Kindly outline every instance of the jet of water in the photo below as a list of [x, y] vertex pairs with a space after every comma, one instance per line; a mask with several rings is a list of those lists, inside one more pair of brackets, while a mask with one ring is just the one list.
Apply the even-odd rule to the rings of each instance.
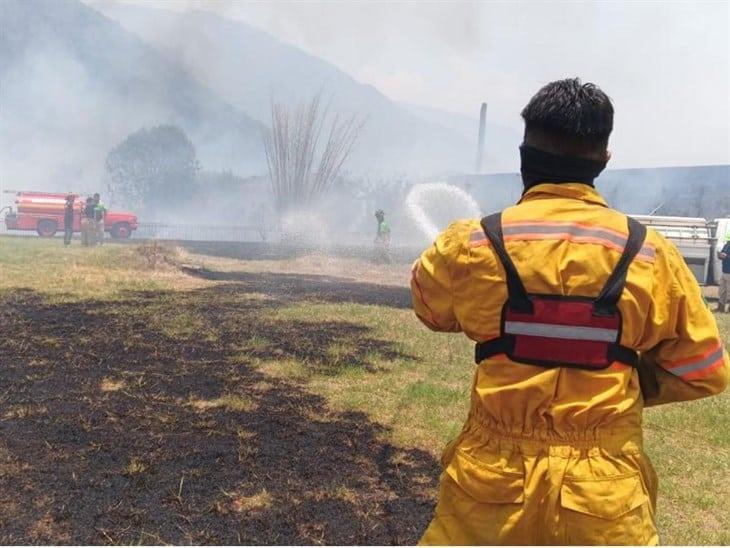
[[450, 222], [459, 218], [478, 218], [482, 216], [480, 208], [472, 196], [462, 189], [444, 182], [428, 183], [415, 185], [409, 192], [406, 198], [406, 209], [410, 218], [428, 240], [434, 240], [440, 231]]

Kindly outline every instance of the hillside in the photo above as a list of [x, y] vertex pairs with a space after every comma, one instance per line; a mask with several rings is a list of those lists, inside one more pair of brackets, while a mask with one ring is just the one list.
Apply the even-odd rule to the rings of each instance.
[[[490, 114], [488, 108], [485, 138], [485, 147], [482, 162], [482, 172], [491, 172], [515, 170], [519, 168], [519, 159], [518, 148], [522, 140], [522, 135], [513, 129], [489, 122]], [[429, 107], [407, 103], [399, 103], [399, 106], [416, 116], [431, 123], [439, 125], [457, 133], [470, 142], [476, 143], [478, 132], [478, 114], [475, 108], [475, 116], [473, 117]], [[464, 171], [468, 173], [473, 172], [476, 150], [474, 144], [472, 161]]]
[[4, 0], [0, 4], [0, 69], [3, 122], [0, 138], [0, 160], [5, 187], [74, 188], [96, 186], [103, 176], [103, 164], [108, 149], [139, 127], [169, 123], [180, 125], [196, 144], [201, 162], [207, 167], [259, 173], [264, 169], [259, 123], [228, 104], [177, 66], [115, 22], [76, 0]]
[[[471, 131], [463, 132], [466, 117], [435, 111], [406, 107], [393, 101], [371, 86], [358, 82], [335, 66], [242, 22], [229, 20], [205, 11], [181, 13], [105, 2], [91, 4], [137, 34], [238, 108], [264, 123], [268, 123], [271, 99], [287, 102], [296, 102], [322, 91], [326, 98], [332, 98], [332, 110], [360, 113], [368, 120], [350, 166], [353, 170], [370, 172], [393, 171], [420, 174], [472, 171], [476, 146], [476, 120]], [[505, 129], [490, 127], [487, 133], [494, 138], [488, 144], [491, 162], [487, 167], [491, 170], [508, 169], [516, 166], [503, 164], [502, 158], [514, 156], [500, 153], [507, 148], [511, 153], [520, 136], [505, 136]]]

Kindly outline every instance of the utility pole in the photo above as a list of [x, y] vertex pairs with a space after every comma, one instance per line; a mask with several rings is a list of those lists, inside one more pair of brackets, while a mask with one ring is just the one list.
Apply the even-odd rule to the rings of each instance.
[[481, 104], [480, 115], [478, 145], [476, 158], [475, 173], [477, 174], [481, 173], [482, 169], [484, 146], [485, 138], [486, 120], [487, 102]]

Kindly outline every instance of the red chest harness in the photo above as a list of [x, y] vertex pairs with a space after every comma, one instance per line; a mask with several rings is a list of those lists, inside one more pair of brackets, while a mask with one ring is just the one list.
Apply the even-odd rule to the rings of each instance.
[[528, 294], [505, 247], [501, 222], [501, 212], [484, 218], [481, 224], [498, 258], [505, 269], [508, 292], [508, 299], [502, 308], [500, 337], [476, 344], [475, 357], [477, 363], [495, 355], [504, 354], [512, 361], [545, 367], [568, 367], [592, 370], [604, 369], [617, 361], [634, 367], [638, 367], [638, 355], [636, 351], [620, 344], [623, 319], [617, 305], [625, 286], [628, 267], [642, 247], [646, 236], [646, 227], [628, 216], [628, 240], [616, 267], [597, 297]]

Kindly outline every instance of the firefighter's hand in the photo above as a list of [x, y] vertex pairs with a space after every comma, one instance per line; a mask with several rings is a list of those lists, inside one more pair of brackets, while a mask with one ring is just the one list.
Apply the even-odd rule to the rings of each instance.
[[728, 255], [727, 254], [722, 252], [718, 252], [718, 255], [719, 259], [724, 260], [726, 259]]

